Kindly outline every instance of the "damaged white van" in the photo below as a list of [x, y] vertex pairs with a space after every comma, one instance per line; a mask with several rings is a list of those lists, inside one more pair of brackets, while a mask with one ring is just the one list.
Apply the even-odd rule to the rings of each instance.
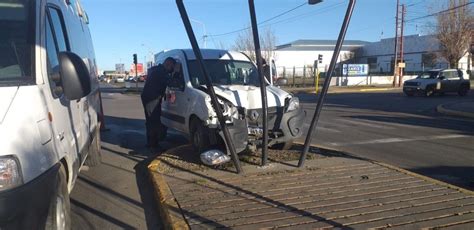
[[87, 15], [81, 7], [79, 1], [49, 0], [0, 0], [0, 167], [0, 229], [71, 229], [69, 194], [73, 187], [81, 166], [87, 161], [90, 166], [100, 164], [100, 138], [98, 116], [100, 106], [99, 91], [93, 46], [89, 32]]
[[[217, 95], [227, 121], [228, 127], [237, 152], [247, 149], [254, 149], [261, 146], [263, 134], [262, 123], [262, 109], [260, 85], [256, 67], [245, 54], [233, 51], [204, 49], [202, 52], [205, 64], [208, 70]], [[156, 64], [160, 64], [168, 57], [175, 58], [181, 65], [181, 74], [175, 74], [171, 80], [166, 95], [162, 102], [162, 112], [161, 121], [167, 127], [183, 133], [189, 137], [194, 147], [200, 152], [214, 146], [219, 147], [224, 146], [223, 137], [215, 111], [211, 104], [211, 99], [207, 91], [204, 78], [201, 74], [197, 61], [191, 48], [183, 50], [171, 50], [157, 54], [155, 58]], [[290, 148], [294, 140], [302, 135], [302, 126], [305, 115], [299, 104], [299, 99], [291, 94], [277, 87], [267, 83], [269, 142], [269, 147], [280, 149], [286, 149]]]

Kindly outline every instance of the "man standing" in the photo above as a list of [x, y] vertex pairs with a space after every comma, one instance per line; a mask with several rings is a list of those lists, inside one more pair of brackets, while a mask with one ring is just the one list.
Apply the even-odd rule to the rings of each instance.
[[165, 60], [163, 64], [159, 64], [158, 66], [154, 66], [148, 69], [148, 77], [145, 84], [141, 97], [142, 103], [145, 111], [146, 125], [147, 143], [147, 147], [154, 149], [159, 147], [158, 143], [162, 137], [163, 139], [165, 131], [160, 119], [161, 115], [161, 105], [162, 97], [164, 96], [169, 79], [169, 75], [174, 69], [175, 63], [176, 65], [176, 60], [170, 57]]

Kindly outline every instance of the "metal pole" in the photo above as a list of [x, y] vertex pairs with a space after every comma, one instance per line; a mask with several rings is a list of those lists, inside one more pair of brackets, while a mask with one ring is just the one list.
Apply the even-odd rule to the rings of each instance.
[[295, 74], [296, 70], [295, 69], [295, 65], [293, 68], [293, 73], [292, 77], [293, 81], [293, 89], [295, 86]]
[[199, 64], [199, 68], [201, 73], [205, 78], [208, 92], [211, 98], [211, 102], [216, 112], [221, 128], [223, 132], [225, 141], [231, 154], [232, 159], [238, 173], [243, 173], [234, 145], [229, 132], [226, 125], [222, 110], [217, 99], [212, 83], [209, 73], [204, 63], [202, 55], [190, 22], [189, 18], [182, 0], [175, 0], [180, 13], [182, 19], [194, 53]]
[[[400, 46], [400, 61], [406, 64], [404, 60], [404, 26], [405, 8], [405, 4], [402, 4], [402, 14], [401, 21]], [[398, 87], [401, 87], [403, 79], [404, 72], [404, 68], [399, 68], [399, 78]]]
[[263, 167], [267, 164], [268, 152], [268, 135], [267, 106], [268, 108], [267, 101], [266, 86], [265, 77], [263, 73], [263, 67], [261, 51], [258, 31], [257, 22], [255, 11], [254, 0], [248, 0], [251, 19], [252, 30], [256, 56], [257, 62], [258, 72], [260, 81], [260, 85], [262, 102], [262, 113], [263, 131], [262, 154], [262, 161], [261, 163]]
[[136, 86], [136, 91], [138, 92], [139, 91], [138, 86], [138, 74], [137, 70], [138, 62], [135, 64], [135, 72]]
[[398, 31], [399, 25], [398, 27], [399, 5], [399, 0], [397, 0], [396, 15], [396, 27], [394, 42], [395, 42], [394, 49], [394, 72], [393, 87], [397, 86], [396, 85], [396, 81], [398, 70], [398, 55]]
[[342, 25], [331, 61], [328, 72], [326, 72], [326, 78], [324, 82], [321, 94], [318, 99], [318, 101], [312, 121], [307, 134], [305, 142], [304, 149], [301, 155], [298, 163], [298, 167], [303, 167], [309, 148], [310, 143], [312, 139], [313, 130], [317, 125], [324, 101], [324, 99], [327, 93], [331, 80], [337, 61], [347, 30], [351, 17], [355, 4], [356, 0], [350, 0], [348, 6], [343, 23]]

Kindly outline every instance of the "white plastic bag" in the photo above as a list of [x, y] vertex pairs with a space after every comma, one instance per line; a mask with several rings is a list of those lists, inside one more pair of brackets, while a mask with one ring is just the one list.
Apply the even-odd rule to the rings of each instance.
[[212, 166], [223, 164], [228, 162], [232, 159], [230, 157], [221, 151], [219, 150], [210, 150], [201, 154], [200, 157], [201, 160], [205, 165]]

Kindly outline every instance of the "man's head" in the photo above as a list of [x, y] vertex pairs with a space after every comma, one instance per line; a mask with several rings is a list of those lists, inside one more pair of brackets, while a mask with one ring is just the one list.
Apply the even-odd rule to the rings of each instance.
[[169, 73], [173, 72], [176, 62], [177, 61], [173, 58], [171, 57], [167, 57], [169, 58], [166, 58], [163, 64], [166, 71]]

